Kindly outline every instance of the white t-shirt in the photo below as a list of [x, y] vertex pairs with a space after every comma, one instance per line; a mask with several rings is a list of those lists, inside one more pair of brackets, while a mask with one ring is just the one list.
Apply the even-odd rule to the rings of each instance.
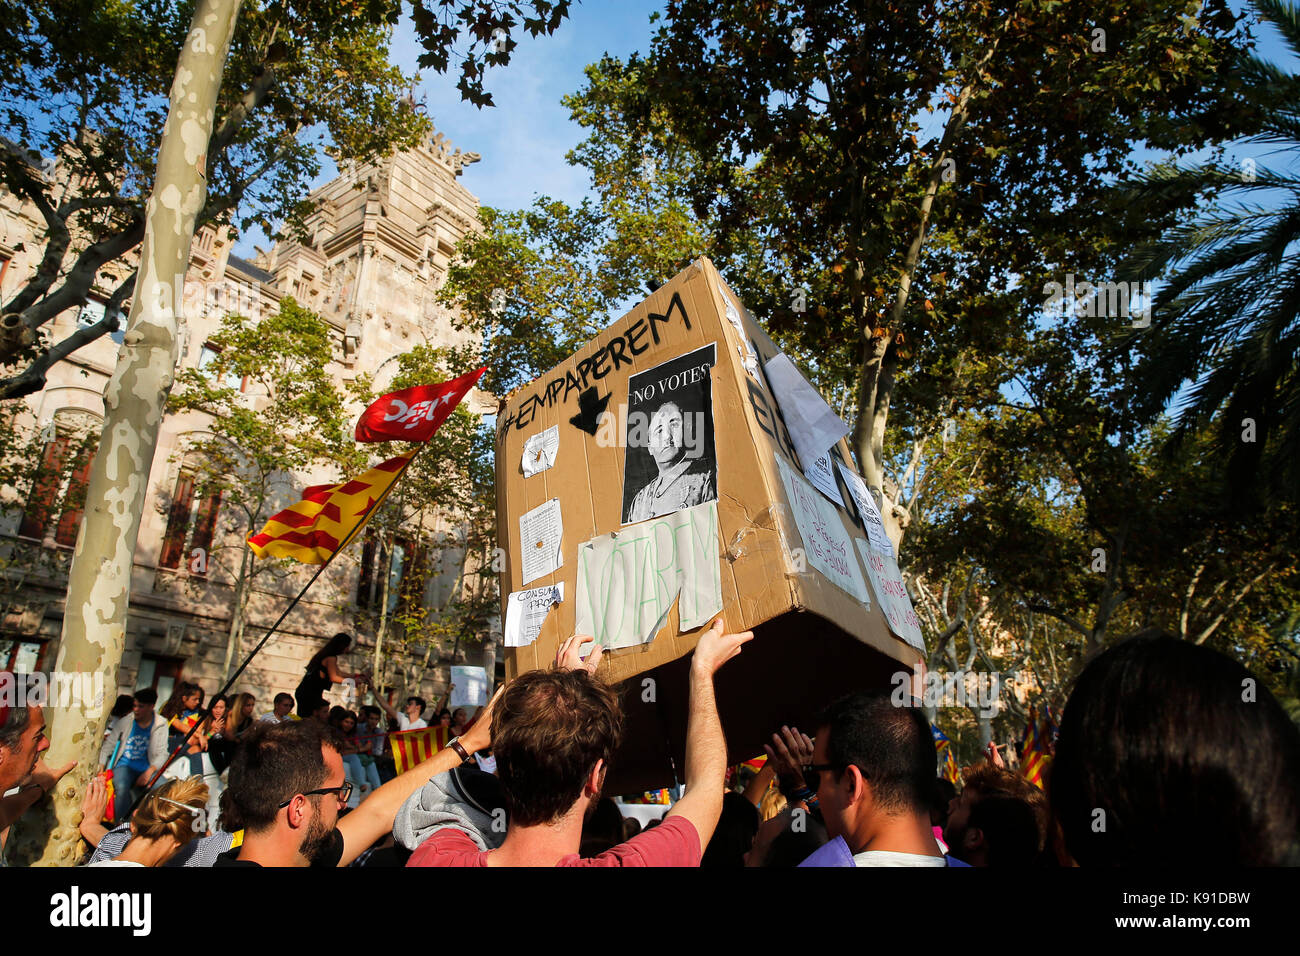
[[144, 868], [143, 864], [136, 862], [113, 859], [111, 860], [105, 860], [90, 864], [87, 867], [139, 867]]
[[853, 856], [855, 867], [943, 867], [947, 866], [945, 858], [925, 855], [892, 851], [864, 851]]
[[422, 718], [412, 721], [406, 714], [400, 713], [397, 716], [399, 731], [403, 731], [424, 729], [428, 727], [427, 722]]

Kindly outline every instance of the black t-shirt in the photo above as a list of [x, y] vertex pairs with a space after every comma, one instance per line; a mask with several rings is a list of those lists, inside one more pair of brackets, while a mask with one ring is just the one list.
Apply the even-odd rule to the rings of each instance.
[[[330, 842], [309, 865], [313, 868], [334, 868], [338, 866], [343, 854], [345, 846], [341, 832], [336, 829], [332, 833]], [[262, 865], [253, 861], [237, 859], [242, 847], [236, 847], [218, 856], [213, 867], [245, 867], [262, 868]]]

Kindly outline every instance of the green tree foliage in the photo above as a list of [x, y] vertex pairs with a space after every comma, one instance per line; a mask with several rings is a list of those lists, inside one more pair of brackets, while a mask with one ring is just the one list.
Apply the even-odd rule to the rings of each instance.
[[[1300, 177], [1294, 164], [1300, 149], [1300, 75], [1252, 54], [1240, 57], [1231, 66], [1241, 88], [1241, 109], [1252, 134], [1237, 145], [1238, 159], [1156, 167], [1123, 194], [1126, 201], [1147, 202], [1153, 197], [1212, 195], [1214, 204], [1199, 217], [1180, 223], [1130, 256], [1125, 274], [1144, 279], [1165, 278], [1153, 310], [1152, 326], [1125, 338], [1145, 387], [1139, 397], [1144, 408], [1154, 413], [1179, 396], [1178, 441], [1214, 421], [1218, 454], [1226, 458], [1229, 494], [1242, 499], [1255, 494], [1300, 505]], [[1300, 57], [1300, 8], [1277, 0], [1256, 0], [1253, 7], [1278, 31], [1290, 52]]]
[[[144, 3], [127, 0], [13, 0], [0, 17], [0, 104], [0, 174], [8, 191], [33, 203], [47, 226], [42, 259], [36, 274], [4, 305], [0, 329], [0, 362], [23, 369], [0, 384], [0, 397], [14, 397], [41, 389], [46, 370], [65, 355], [118, 326], [123, 302], [133, 294], [134, 271], [112, 264], [140, 244], [177, 56], [192, 17], [192, 0]], [[293, 229], [300, 223], [305, 186], [319, 173], [322, 152], [337, 162], [361, 162], [416, 143], [431, 126], [422, 106], [409, 95], [416, 80], [389, 61], [391, 29], [403, 11], [399, 0], [246, 0], [241, 9], [210, 140], [206, 143], [207, 201], [196, 222]], [[426, 51], [421, 62], [444, 72], [458, 59], [462, 95], [482, 106], [492, 102], [483, 85], [485, 67], [508, 63], [515, 28], [534, 34], [553, 32], [567, 13], [568, 3], [424, 0], [416, 5], [416, 24]], [[54, 344], [41, 331], [54, 316], [85, 301], [92, 289], [109, 300], [104, 320]]]
[[281, 300], [279, 312], [256, 323], [240, 315], [227, 315], [209, 343], [218, 354], [204, 369], [188, 368], [180, 372], [168, 405], [170, 413], [197, 412], [204, 416], [180, 453], [194, 477], [196, 497], [221, 496], [221, 526], [228, 535], [214, 537], [212, 552], [205, 557], [209, 576], [232, 583], [235, 590], [226, 666], [227, 673], [240, 647], [245, 613], [256, 583], [263, 575], [282, 578], [298, 566], [292, 562], [256, 559], [246, 541], [271, 515], [301, 499], [295, 475], [321, 468], [329, 475], [321, 484], [350, 478], [364, 470], [366, 455], [354, 442], [348, 402], [362, 397], [339, 390], [327, 370], [334, 354], [331, 329], [324, 321], [288, 297]]
[[[1138, 141], [1179, 153], [1229, 133], [1237, 118], [1220, 68], [1245, 42], [1223, 3], [1207, 3], [1196, 17], [1181, 3], [982, 3], [957, 6], [922, 3], [709, 3], [673, 2], [648, 54], [602, 61], [588, 69], [588, 85], [566, 102], [591, 134], [570, 159], [591, 169], [597, 200], [573, 210], [543, 198], [526, 212], [494, 215], [484, 236], [465, 243], [466, 267], [450, 276], [446, 293], [504, 341], [518, 319], [529, 336], [562, 348], [608, 320], [605, 312], [703, 253], [712, 257], [748, 306], [854, 424], [858, 462], [872, 487], [955, 412], [996, 402], [1008, 377], [1003, 357], [1021, 355], [1041, 321], [1041, 279], [1071, 270], [1108, 271], [1125, 243], [1159, 233], [1178, 211], [1175, 202], [1150, 200], [1137, 209], [1105, 203], [1106, 188], [1137, 170], [1130, 153]], [[510, 370], [545, 368], [545, 356], [513, 343]], [[910, 517], [892, 501], [885, 517], [905, 526]]]

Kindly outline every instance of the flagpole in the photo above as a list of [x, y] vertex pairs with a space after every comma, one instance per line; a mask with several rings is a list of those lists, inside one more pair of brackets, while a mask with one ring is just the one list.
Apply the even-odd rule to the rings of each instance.
[[199, 726], [210, 717], [215, 699], [226, 694], [290, 613], [300, 602], [307, 591], [330, 565], [335, 557], [351, 543], [367, 521], [386, 501], [420, 451], [427, 446], [425, 441], [417, 446], [373, 506], [360, 516], [359, 520], [339, 545], [319, 567], [277, 619], [252, 651], [229, 678], [219, 692], [210, 698], [208, 706], [203, 715], [195, 723], [161, 767], [149, 780], [145, 787], [145, 793], [131, 805], [132, 812], [165, 771], [177, 758]]

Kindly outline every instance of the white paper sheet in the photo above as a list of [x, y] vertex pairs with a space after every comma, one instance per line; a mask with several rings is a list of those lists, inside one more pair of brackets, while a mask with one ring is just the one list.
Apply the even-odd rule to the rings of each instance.
[[553, 467], [557, 458], [559, 442], [559, 426], [555, 425], [531, 436], [526, 440], [523, 449], [521, 465], [524, 476], [529, 477]]
[[885, 530], [882, 517], [864, 480], [857, 473], [837, 462], [841, 474], [852, 495], [865, 524], [869, 542], [874, 549], [893, 558], [894, 553], [893, 546]]
[[893, 557], [873, 550], [865, 540], [856, 538], [856, 543], [876, 595], [891, 631], [910, 645], [925, 654], [925, 648], [919, 619], [914, 610], [898, 567]]
[[487, 678], [485, 668], [472, 666], [455, 666], [451, 667], [451, 681], [455, 686], [449, 706], [453, 708], [487, 705]]
[[583, 542], [578, 549], [576, 632], [591, 635], [608, 649], [648, 643], [659, 631], [677, 597], [681, 632], [687, 632], [708, 623], [722, 608], [716, 501], [625, 527], [619, 532]]
[[799, 457], [800, 465], [806, 470], [817, 459], [827, 452], [851, 430], [837, 415], [785, 354], [779, 354], [765, 364], [766, 376]]
[[520, 516], [522, 581], [525, 585], [558, 569], [563, 563], [561, 548], [563, 525], [559, 499], [554, 498]]
[[815, 459], [811, 466], [804, 468], [804, 474], [814, 486], [836, 504], [841, 506], [845, 504], [835, 479], [831, 464], [831, 457], [829, 452]]
[[824, 498], [814, 490], [810, 483], [786, 464], [782, 457], [777, 456], [776, 461], [804, 547], [807, 561], [836, 585], [859, 601], [869, 605], [870, 597], [853, 550], [853, 539], [845, 528], [839, 512]]
[[537, 638], [546, 617], [553, 605], [562, 602], [564, 583], [560, 582], [554, 585], [548, 585], [538, 588], [513, 592], [508, 596], [504, 634], [506, 647], [520, 647], [532, 644]]
[[741, 317], [738, 304], [733, 302], [729, 295], [723, 293], [725, 313], [728, 321], [736, 331], [741, 343], [737, 348], [737, 353], [741, 356], [742, 364], [750, 376], [757, 379], [759, 370], [757, 357], [748, 339]]

